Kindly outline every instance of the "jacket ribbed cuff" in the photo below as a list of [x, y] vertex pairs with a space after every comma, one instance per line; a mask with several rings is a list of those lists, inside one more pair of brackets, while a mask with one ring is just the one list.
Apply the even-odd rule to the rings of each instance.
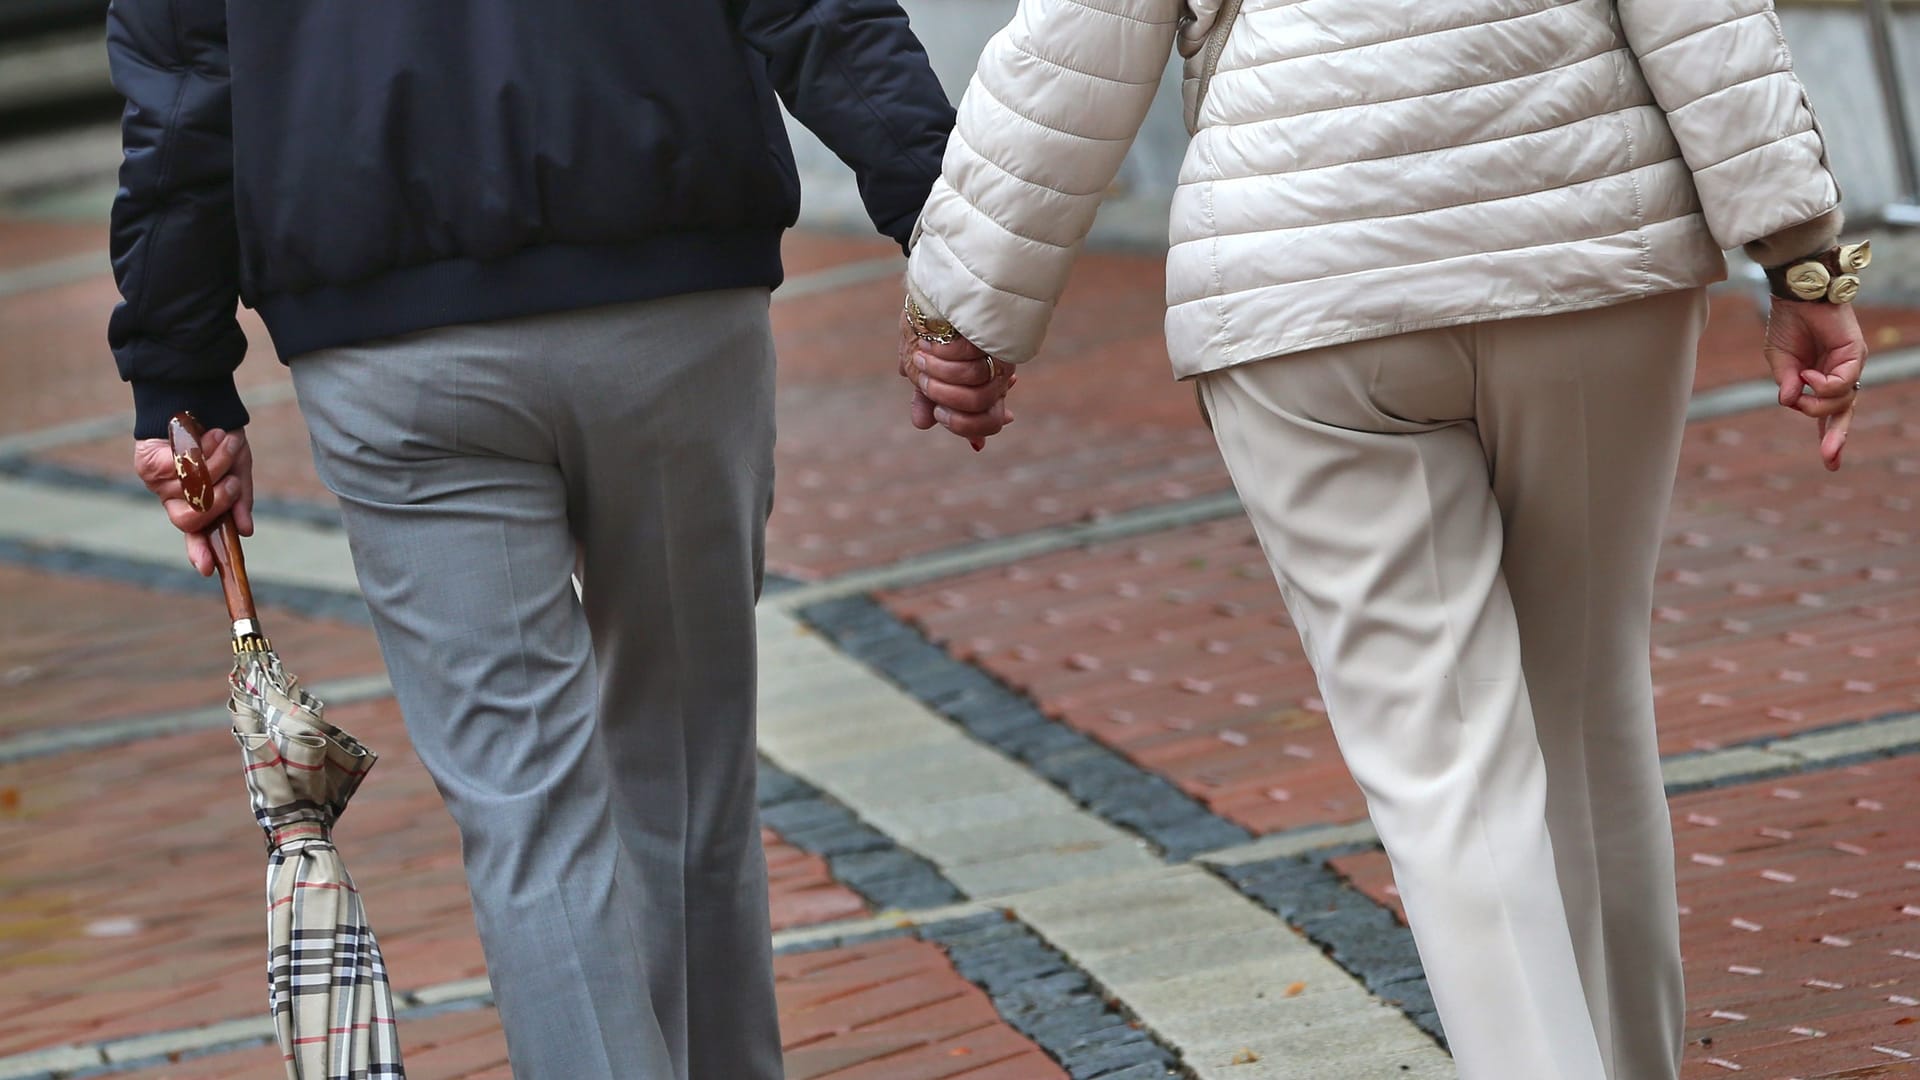
[[1787, 228], [1744, 245], [1744, 251], [1754, 262], [1769, 269], [1780, 267], [1826, 250], [1836, 243], [1844, 227], [1844, 214], [1839, 207], [1799, 225]]
[[231, 377], [198, 381], [143, 380], [131, 382], [135, 406], [134, 438], [167, 438], [169, 419], [178, 412], [189, 411], [208, 429], [236, 430], [248, 424], [250, 418]]

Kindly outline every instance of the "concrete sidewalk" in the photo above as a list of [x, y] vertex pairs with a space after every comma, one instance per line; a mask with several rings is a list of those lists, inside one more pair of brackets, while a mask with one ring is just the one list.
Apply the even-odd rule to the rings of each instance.
[[[1050, 339], [1050, 358], [1021, 385], [1016, 424], [984, 454], [910, 428], [891, 367], [899, 261], [882, 242], [796, 234], [774, 316], [781, 346], [780, 489], [768, 547], [776, 581], [763, 608], [762, 781], [790, 1076], [841, 1080], [1449, 1077], [1452, 1071], [1385, 865], [1328, 732], [1307, 667], [1188, 392], [1170, 382], [1159, 336], [1159, 261], [1113, 254], [1086, 258]], [[1751, 402], [1760, 325], [1749, 300], [1731, 291], [1717, 301], [1661, 577], [1655, 659], [1682, 862], [1692, 1032], [1686, 1076], [1920, 1078], [1920, 510], [1920, 364], [1899, 352], [1920, 337], [1920, 312], [1871, 312], [1878, 375], [1839, 476], [1819, 470], [1810, 425]], [[0, 218], [0, 364], [15, 407], [0, 416], [0, 971], [0, 1076], [240, 1077], [270, 1074], [258, 914], [261, 856], [220, 714], [225, 626], [217, 591], [185, 570], [178, 541], [126, 473], [125, 400], [100, 341], [111, 297], [97, 225]], [[459, 871], [457, 839], [401, 729], [284, 373], [255, 325], [256, 356], [243, 368], [264, 505], [250, 561], [277, 645], [385, 758], [340, 831], [405, 998], [409, 1066], [424, 1079], [508, 1076]]]

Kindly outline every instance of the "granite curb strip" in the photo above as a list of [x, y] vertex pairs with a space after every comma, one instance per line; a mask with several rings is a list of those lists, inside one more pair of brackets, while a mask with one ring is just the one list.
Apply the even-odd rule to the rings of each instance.
[[1236, 494], [1231, 490], [1177, 501], [1150, 505], [1085, 522], [1046, 527], [999, 538], [971, 542], [918, 555], [887, 565], [852, 571], [824, 580], [806, 583], [780, 599], [782, 608], [792, 611], [833, 600], [931, 581], [1098, 543], [1240, 516], [1244, 512]]
[[825, 859], [833, 880], [850, 888], [881, 911], [937, 908], [961, 902], [965, 896], [928, 860], [906, 849], [817, 788], [762, 757], [759, 763], [758, 796], [760, 819], [790, 845]]
[[1400, 1008], [1416, 1026], [1445, 1047], [1445, 1039], [1411, 931], [1388, 909], [1354, 887], [1328, 864], [1343, 855], [1379, 850], [1377, 844], [1356, 843], [1262, 861], [1212, 865], [1212, 870], [1248, 897], [1262, 904], [1321, 948], [1327, 956], [1379, 998]]
[[985, 991], [1000, 1016], [1059, 1062], [1073, 1080], [1140, 1080], [1187, 1075], [1176, 1054], [1130, 1016], [1091, 977], [1010, 912], [997, 911], [916, 927], [915, 935], [945, 950], [958, 973]]
[[[1754, 380], [1699, 392], [1692, 397], [1687, 413], [1688, 422], [1706, 421], [1769, 408], [1778, 408], [1778, 386], [1769, 380]], [[1868, 390], [1920, 377], [1920, 349], [1907, 348], [1871, 356], [1862, 369], [1861, 384]]]
[[[101, 492], [120, 495], [137, 502], [153, 503], [155, 497], [132, 475], [108, 475], [22, 455], [0, 456], [0, 474], [29, 483], [68, 490]], [[258, 518], [293, 521], [323, 529], [342, 531], [343, 525], [337, 506], [333, 503], [303, 499], [256, 495], [253, 511]]]
[[[980, 910], [964, 906], [956, 914], [917, 924], [903, 922], [875, 926], [881, 920], [859, 920], [825, 936], [814, 932], [835, 927], [810, 928], [773, 935], [776, 955], [810, 953], [910, 935], [946, 951], [957, 973], [984, 991], [1002, 1019], [1054, 1057], [1074, 1080], [1147, 1080], [1182, 1075], [1176, 1054], [1121, 1012], [1091, 978], [1008, 911], [996, 908]], [[55, 1047], [0, 1059], [0, 1080], [80, 1080], [252, 1048], [274, 1041], [273, 1018], [260, 1016], [82, 1046]], [[397, 994], [401, 1022], [491, 1006], [494, 995], [483, 976]]]
[[[63, 547], [55, 547], [0, 537], [0, 563], [49, 572], [195, 596], [216, 607], [222, 603], [221, 587], [215, 579], [202, 577], [186, 564], [183, 552], [176, 563], [152, 561]], [[303, 616], [335, 620], [363, 626], [371, 625], [371, 617], [359, 594], [283, 582], [263, 583], [255, 576], [256, 594], [264, 607], [282, 609]]]
[[800, 954], [910, 936], [942, 948], [959, 975], [983, 990], [1001, 1018], [1057, 1061], [1073, 1080], [1152, 1080], [1193, 1075], [1179, 1064], [1179, 1056], [1122, 1009], [1119, 1001], [1095, 983], [1090, 975], [1050, 945], [1012, 911], [996, 907], [947, 918], [867, 929], [776, 947], [776, 955]]
[[[129, 411], [63, 423], [0, 438], [0, 459], [12, 459], [70, 445], [113, 438], [130, 438], [134, 425], [134, 415]], [[245, 391], [247, 404], [253, 407], [279, 405], [296, 399], [292, 383], [286, 381]], [[109, 269], [103, 252], [99, 270], [103, 273]]]
[[24, 293], [76, 283], [110, 271], [111, 263], [106, 251], [91, 251], [0, 272], [0, 299]]
[[[276, 1039], [273, 1017], [265, 1015], [204, 1026], [142, 1035], [92, 1045], [57, 1047], [0, 1059], [0, 1080], [82, 1080], [163, 1065], [185, 1063], [200, 1058], [249, 1049], [271, 1043]], [[492, 991], [483, 980], [465, 980], [445, 988], [459, 993], [438, 993], [443, 988], [429, 988], [417, 993], [396, 993], [396, 1019], [404, 1023], [439, 1015], [487, 1007], [493, 1003]], [[474, 982], [479, 984], [477, 993], [472, 992]]]
[[1165, 779], [1143, 769], [1092, 738], [1046, 717], [1031, 701], [978, 669], [954, 658], [871, 599], [850, 596], [801, 608], [799, 618], [829, 639], [848, 656], [884, 676], [934, 712], [951, 719], [976, 738], [1020, 762], [1107, 821], [1143, 837], [1161, 851], [1169, 862], [1185, 861], [1198, 854], [1248, 843], [1253, 836], [1245, 829], [1218, 816]]
[[[223, 702], [214, 697], [218, 683], [211, 684], [208, 703], [203, 707], [128, 719], [65, 727], [0, 739], [0, 765], [9, 765], [24, 761], [77, 751], [102, 749], [153, 738], [198, 731], [226, 730], [232, 722]], [[391, 697], [393, 689], [385, 674], [351, 679], [330, 680], [307, 685], [307, 689], [332, 709]]]
[[1704, 789], [1724, 787], [1840, 767], [1920, 752], [1920, 713], [1903, 712], [1836, 724], [1784, 737], [1763, 738], [1718, 749], [1671, 756], [1662, 761], [1666, 792], [1670, 797]]
[[1396, 1005], [1377, 998], [1308, 938], [1254, 899], [1202, 867], [1189, 864], [1110, 878], [1082, 880], [1008, 899], [1007, 903], [1024, 923], [1087, 974], [1169, 1047], [1175, 1048], [1195, 1080], [1435, 1080], [1455, 1075], [1450, 1057]]

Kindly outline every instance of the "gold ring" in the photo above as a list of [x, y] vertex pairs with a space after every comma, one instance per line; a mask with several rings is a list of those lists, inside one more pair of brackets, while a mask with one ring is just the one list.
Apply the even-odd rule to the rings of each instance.
[[998, 379], [998, 368], [996, 358], [990, 355], [986, 355], [985, 360], [988, 367], [990, 383]]

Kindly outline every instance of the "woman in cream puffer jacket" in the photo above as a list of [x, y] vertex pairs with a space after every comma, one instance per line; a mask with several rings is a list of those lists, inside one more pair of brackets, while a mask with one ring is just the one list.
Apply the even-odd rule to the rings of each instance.
[[[1186, 59], [1185, 100], [1192, 137], [1173, 202], [1165, 332], [1176, 374], [1194, 380], [1317, 675], [1332, 726], [1390, 858], [1460, 1074], [1475, 1080], [1669, 1080], [1677, 1076], [1684, 1020], [1672, 845], [1653, 724], [1648, 642], [1652, 582], [1710, 283], [1726, 275], [1722, 249], [1744, 246], [1769, 267], [1830, 248], [1840, 230], [1839, 191], [1769, 0], [1096, 0], [1022, 0], [1013, 22], [986, 46], [910, 254], [910, 305], [1002, 362], [1034, 358], [1073, 261], [1146, 113], [1174, 45]], [[1820, 419], [1822, 455], [1836, 468], [1865, 352], [1847, 304], [1776, 302], [1769, 352], [1783, 405]], [[923, 389], [949, 367], [908, 357], [905, 373]]]

